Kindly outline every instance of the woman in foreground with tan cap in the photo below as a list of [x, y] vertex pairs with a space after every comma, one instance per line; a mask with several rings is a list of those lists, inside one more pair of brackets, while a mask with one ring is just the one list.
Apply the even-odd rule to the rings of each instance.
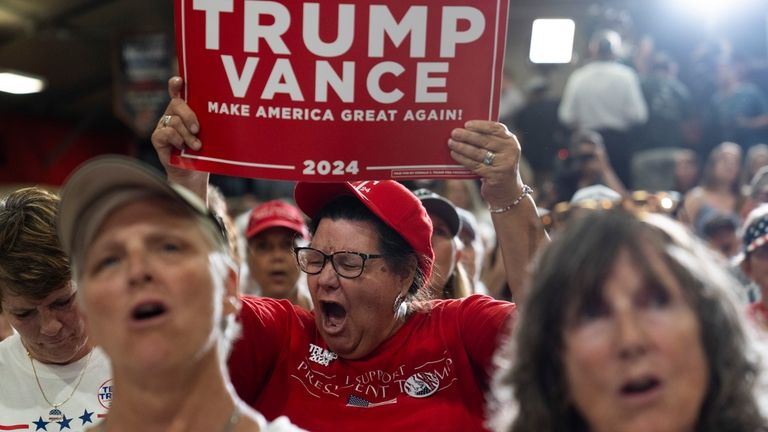
[[234, 393], [224, 368], [226, 353], [238, 332], [235, 317], [240, 304], [237, 298], [237, 273], [229, 253], [227, 237], [223, 224], [196, 195], [179, 186], [171, 186], [155, 173], [131, 159], [114, 157], [93, 160], [79, 168], [65, 184], [62, 194], [58, 228], [62, 246], [71, 258], [74, 279], [79, 286], [81, 305], [86, 316], [91, 337], [110, 356], [114, 378], [111, 408], [105, 419], [95, 427], [96, 431], [219, 431], [227, 432], [267, 430], [282, 431], [298, 430], [285, 419], [279, 419], [269, 426], [263, 416], [242, 404]]
[[[270, 419], [283, 413], [299, 426], [312, 430], [357, 430], [375, 428], [394, 430], [482, 430], [491, 356], [516, 305], [476, 295], [464, 299], [423, 301], [424, 288], [432, 272], [433, 252], [430, 240], [433, 226], [420, 200], [396, 181], [364, 181], [347, 183], [298, 183], [294, 192], [297, 205], [311, 218], [310, 231], [314, 234], [308, 247], [295, 249], [298, 266], [308, 274], [308, 284], [314, 307], [313, 313], [295, 307], [288, 302], [244, 297], [242, 311], [243, 337], [236, 343], [229, 363], [232, 380], [240, 396]], [[520, 286], [526, 264], [544, 236], [528, 186], [523, 185], [517, 169], [520, 153], [519, 144], [503, 125], [487, 121], [471, 121], [451, 132], [447, 144], [454, 158], [483, 178], [482, 194], [492, 207], [494, 224], [503, 245], [511, 285]], [[201, 144], [191, 131], [200, 130], [195, 115], [179, 96], [181, 79], [172, 79], [169, 86], [172, 100], [152, 139], [170, 179], [186, 185], [205, 198], [208, 174], [182, 170], [168, 165], [170, 149], [187, 145], [198, 149]]]

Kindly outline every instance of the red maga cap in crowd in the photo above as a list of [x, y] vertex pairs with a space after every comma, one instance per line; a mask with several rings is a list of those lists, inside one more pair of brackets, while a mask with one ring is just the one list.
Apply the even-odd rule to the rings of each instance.
[[430, 280], [434, 255], [431, 244], [432, 223], [421, 201], [410, 191], [398, 182], [390, 180], [380, 181], [363, 181], [336, 183], [321, 183], [297, 182], [294, 192], [294, 198], [299, 208], [311, 218], [318, 214], [323, 207], [336, 198], [342, 196], [353, 196], [362, 202], [365, 206], [390, 227], [400, 234], [419, 256], [419, 266], [426, 280]]
[[249, 217], [249, 221], [245, 236], [249, 239], [269, 228], [282, 227], [287, 228], [299, 234], [305, 239], [309, 239], [309, 234], [303, 216], [298, 208], [282, 200], [272, 200], [261, 204], [252, 209]]

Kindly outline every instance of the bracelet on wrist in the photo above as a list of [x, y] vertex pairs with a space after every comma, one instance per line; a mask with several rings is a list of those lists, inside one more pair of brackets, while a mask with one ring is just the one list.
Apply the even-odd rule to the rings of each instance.
[[524, 184], [522, 190], [521, 194], [510, 204], [506, 206], [498, 208], [494, 208], [489, 205], [488, 209], [490, 213], [502, 213], [506, 212], [510, 210], [516, 206], [528, 195], [533, 194], [533, 189], [529, 186]]

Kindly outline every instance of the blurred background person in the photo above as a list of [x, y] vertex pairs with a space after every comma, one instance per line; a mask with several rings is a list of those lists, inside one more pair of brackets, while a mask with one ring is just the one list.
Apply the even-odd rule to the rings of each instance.
[[708, 38], [694, 43], [681, 64], [681, 76], [689, 89], [691, 98], [691, 122], [687, 124], [684, 130], [686, 141], [692, 149], [699, 153], [701, 160], [705, 159], [712, 147], [722, 142], [716, 125], [712, 119], [712, 99], [718, 88], [717, 75], [718, 66], [728, 54], [729, 48], [723, 43], [723, 39]]
[[429, 189], [437, 194], [442, 196], [448, 200], [456, 207], [465, 209], [473, 213], [479, 223], [486, 229], [492, 227], [491, 215], [488, 210], [487, 206], [481, 197], [479, 184], [476, 180], [456, 179], [437, 180]]
[[768, 204], [762, 204], [750, 212], [744, 224], [742, 235], [742, 252], [740, 267], [743, 272], [754, 284], [756, 289], [755, 298], [749, 308], [750, 316], [764, 329], [768, 331]]
[[718, 88], [711, 102], [711, 125], [716, 129], [713, 134], [713, 138], [722, 141], [731, 141], [739, 144], [745, 150], [756, 144], [766, 140], [768, 129], [768, 103], [762, 90], [752, 83], [745, 81], [745, 65], [741, 59], [730, 59], [720, 63], [717, 68]]
[[240, 331], [236, 319], [239, 308], [237, 268], [231, 257], [231, 245], [223, 222], [201, 199], [181, 186], [168, 184], [155, 172], [128, 158], [111, 157], [92, 160], [79, 168], [68, 180], [62, 192], [59, 235], [63, 247], [72, 258], [73, 275], [81, 291], [81, 302], [93, 338], [110, 357], [114, 375], [114, 399], [108, 414], [94, 431], [121, 431], [222, 430], [227, 431], [296, 430], [284, 417], [269, 427], [263, 416], [249, 408], [237, 397], [225, 370], [226, 355]]
[[700, 179], [699, 158], [697, 154], [693, 150], [687, 149], [679, 149], [674, 157], [673, 180], [674, 183], [673, 190], [678, 192], [683, 196], [697, 185]]
[[617, 61], [617, 54], [621, 49], [621, 38], [617, 32], [610, 30], [603, 30], [595, 33], [590, 41], [589, 50], [593, 60], [573, 72], [567, 80], [558, 112], [560, 121], [573, 130], [586, 129], [599, 132], [604, 141], [607, 154], [621, 182], [631, 188], [630, 163], [638, 137], [634, 128], [645, 123], [648, 118], [648, 110], [641, 88], [639, 77], [631, 68]]
[[685, 195], [682, 208], [679, 214], [680, 220], [690, 225], [698, 235], [702, 233], [703, 223], [707, 218], [709, 213], [715, 213], [727, 215], [738, 214], [741, 203], [740, 173], [742, 152], [738, 144], [731, 142], [724, 142], [713, 149], [708, 158], [700, 184], [691, 190]]
[[480, 236], [478, 223], [475, 217], [471, 212], [460, 207], [455, 207], [460, 219], [460, 229], [458, 235], [461, 245], [459, 252], [459, 258], [462, 265], [471, 284], [471, 292], [477, 294], [489, 294], [481, 278], [481, 272], [485, 255], [485, 246], [483, 241]]
[[713, 211], [702, 216], [700, 235], [713, 250], [721, 254], [723, 258], [730, 260], [738, 254], [740, 242], [739, 235], [740, 220], [735, 214], [720, 214]]
[[473, 293], [471, 282], [460, 259], [459, 240], [458, 236], [461, 225], [461, 221], [456, 208], [452, 203], [443, 197], [427, 189], [419, 189], [413, 192], [419, 199], [426, 210], [433, 226], [431, 242], [435, 257], [434, 259], [432, 276], [428, 287], [432, 298], [443, 299], [466, 297]]
[[643, 139], [639, 141], [637, 151], [671, 147], [678, 148], [684, 147], [683, 125], [690, 118], [690, 95], [688, 89], [677, 77], [677, 64], [665, 53], [656, 53], [653, 57], [650, 74], [641, 78], [641, 85], [648, 108], [648, 120], [643, 129]]
[[526, 103], [525, 94], [515, 77], [514, 73], [510, 67], [504, 66], [502, 70], [501, 92], [499, 104], [499, 115], [498, 113], [499, 122], [505, 124], [509, 130], [513, 129], [515, 116]]
[[[477, 223], [477, 228], [476, 235], [482, 243], [482, 247], [487, 251], [491, 249], [495, 243], [495, 235], [491, 215], [485, 202], [481, 197], [480, 188], [480, 184], [475, 180], [455, 179], [437, 180], [429, 189], [449, 200], [457, 209], [462, 208], [472, 213]], [[521, 176], [525, 183], [526, 179], [522, 164], [521, 166]]]
[[605, 150], [602, 137], [598, 132], [587, 130], [575, 131], [571, 137], [568, 155], [557, 173], [556, 182], [557, 202], [570, 201], [576, 191], [587, 186], [602, 184], [623, 195], [627, 194], [624, 185], [616, 174]]
[[288, 300], [292, 303], [309, 310], [313, 307], [306, 290], [304, 277], [296, 264], [292, 248], [305, 244], [309, 239], [309, 233], [302, 214], [298, 208], [282, 200], [272, 200], [259, 205], [250, 212], [249, 221], [246, 231], [247, 245], [247, 261], [250, 277], [255, 286], [257, 294], [266, 297]]
[[622, 210], [592, 212], [567, 227], [538, 258], [512, 339], [497, 353], [498, 372], [493, 393], [497, 400], [494, 430], [515, 431], [766, 431], [766, 420], [758, 409], [766, 389], [758, 384], [765, 353], [765, 341], [759, 339], [744, 317], [732, 291], [739, 284], [723, 269], [721, 260], [673, 219], [658, 214], [635, 215]]
[[[760, 143], [749, 148], [746, 152], [743, 164], [743, 170], [741, 182], [744, 188], [748, 187], [751, 181], [760, 169], [768, 165], [768, 145]], [[750, 191], [748, 190], [744, 190], [744, 195], [749, 195]]]
[[486, 253], [481, 275], [481, 279], [483, 283], [488, 291], [488, 295], [496, 299], [507, 301], [517, 301], [515, 294], [510, 287], [507, 281], [507, 275], [504, 268], [504, 259], [501, 248], [498, 242], [495, 242], [491, 248]]
[[10, 193], [0, 201], [0, 309], [15, 332], [0, 343], [0, 429], [53, 430], [71, 429], [80, 431], [93, 424], [108, 411], [111, 394], [111, 372], [107, 356], [90, 340], [77, 298], [80, 294], [72, 280], [69, 257], [62, 249], [56, 234], [56, 218], [59, 202], [58, 196], [39, 188], [23, 188]]
[[755, 208], [763, 204], [768, 203], [768, 166], [760, 169], [754, 175], [746, 188], [746, 198], [741, 208], [740, 213], [742, 217], [742, 220], [746, 220], [749, 213]]
[[565, 221], [558, 226], [560, 227], [569, 224], [573, 221], [595, 211], [610, 209], [621, 205], [622, 199], [622, 195], [607, 186], [599, 184], [579, 188], [568, 203], [569, 207]]
[[526, 103], [517, 114], [514, 121], [514, 132], [522, 144], [523, 155], [532, 168], [538, 189], [543, 182], [551, 177], [555, 156], [559, 150], [567, 146], [567, 130], [559, 124], [558, 115], [559, 99], [549, 95], [550, 85], [549, 80], [541, 76], [535, 76], [528, 81], [525, 86], [526, 94]]
[[628, 200], [617, 192], [610, 188], [601, 184], [597, 184], [584, 187], [576, 191], [570, 201], [558, 203], [553, 211], [552, 221], [549, 230], [553, 235], [557, 235], [558, 231], [575, 220], [594, 211], [610, 209], [619, 206], [623, 206]]

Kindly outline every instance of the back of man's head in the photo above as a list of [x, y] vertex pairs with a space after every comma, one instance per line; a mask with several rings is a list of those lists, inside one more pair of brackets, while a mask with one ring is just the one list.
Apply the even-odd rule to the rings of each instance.
[[621, 45], [621, 37], [616, 31], [610, 30], [600, 30], [594, 34], [590, 42], [589, 48], [592, 55], [595, 58], [603, 60], [611, 60], [617, 58]]

